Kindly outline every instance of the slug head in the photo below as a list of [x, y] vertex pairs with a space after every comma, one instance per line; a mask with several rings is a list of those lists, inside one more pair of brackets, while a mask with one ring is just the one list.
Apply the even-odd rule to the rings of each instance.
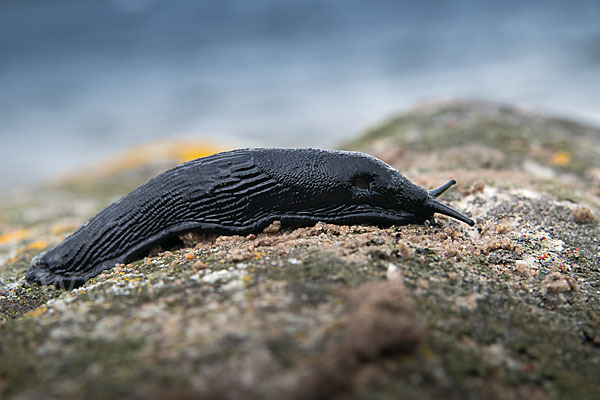
[[421, 223], [432, 219], [434, 213], [438, 212], [460, 220], [472, 226], [473, 221], [434, 199], [452, 185], [453, 180], [439, 188], [429, 191], [411, 182], [390, 166], [377, 158], [358, 152], [335, 151], [307, 149], [305, 150], [286, 151], [261, 163], [261, 167], [279, 182], [295, 189], [294, 200], [286, 203], [287, 210], [308, 210], [324, 222], [371, 222], [385, 225], [415, 223]]
[[370, 204], [404, 215], [408, 223], [422, 223], [433, 218], [434, 213], [440, 213], [451, 217], [473, 226], [475, 222], [457, 211], [441, 203], [435, 199], [456, 182], [452, 180], [437, 188], [428, 191], [409, 181], [396, 170], [377, 159], [374, 160], [364, 160], [364, 165], [352, 172], [349, 180], [352, 184], [352, 191], [354, 199], [365, 204]]

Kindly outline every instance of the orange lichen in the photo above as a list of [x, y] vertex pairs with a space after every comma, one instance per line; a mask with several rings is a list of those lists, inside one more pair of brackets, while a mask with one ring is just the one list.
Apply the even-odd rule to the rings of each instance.
[[42, 306], [36, 308], [24, 314], [24, 316], [31, 317], [37, 317], [43, 314], [48, 311], [48, 307], [46, 305], [42, 305]]
[[29, 231], [25, 229], [19, 229], [9, 232], [5, 233], [1, 235], [0, 236], [0, 245], [11, 242], [22, 240], [28, 237], [29, 233]]
[[564, 166], [568, 165], [571, 161], [571, 155], [569, 152], [565, 151], [556, 151], [552, 156], [552, 161], [551, 161], [554, 166]]
[[51, 228], [51, 234], [54, 235], [62, 235], [66, 233], [69, 233], [73, 231], [77, 228], [77, 226], [70, 224], [63, 224], [57, 223], [59, 224], [54, 224]]
[[219, 146], [205, 142], [177, 140], [171, 141], [160, 141], [144, 144], [133, 148], [111, 158], [104, 160], [96, 165], [80, 173], [75, 174], [71, 174], [59, 180], [58, 184], [68, 184], [77, 183], [85, 180], [96, 179], [141, 166], [157, 160], [172, 160], [178, 163], [213, 154], [224, 150], [223, 146]]
[[33, 249], [40, 250], [45, 248], [46, 246], [47, 248], [47, 243], [43, 241], [36, 241], [29, 244], [22, 249], [21, 248], [22, 251], [27, 250]]
[[172, 154], [181, 162], [189, 161], [198, 158], [207, 156], [215, 153], [221, 151], [221, 149], [204, 143], [187, 142], [185, 145], [179, 146], [175, 146], [172, 150]]
[[17, 261], [22, 254], [26, 251], [32, 249], [39, 250], [43, 249], [47, 247], [47, 243], [43, 241], [36, 241], [27, 245], [16, 250], [16, 251], [12, 257], [8, 260], [9, 263], [13, 263]]

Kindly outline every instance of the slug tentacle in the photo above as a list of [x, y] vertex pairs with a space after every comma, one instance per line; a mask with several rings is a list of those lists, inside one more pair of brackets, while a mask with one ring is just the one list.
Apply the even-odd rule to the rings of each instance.
[[430, 209], [432, 215], [436, 212], [454, 218], [463, 222], [471, 226], [475, 226], [475, 222], [452, 208], [439, 202], [433, 198], [429, 198], [423, 203], [424, 207]]
[[453, 179], [451, 179], [443, 185], [439, 187], [432, 189], [428, 191], [429, 195], [433, 198], [436, 198], [446, 191], [449, 188], [457, 182]]
[[192, 231], [223, 234], [245, 234], [259, 232], [275, 220], [280, 220], [284, 226], [304, 226], [322, 222], [338, 224], [355, 224], [400, 225], [425, 222], [436, 212], [450, 216], [470, 225], [475, 224], [472, 220], [433, 199], [455, 184], [454, 180], [428, 191], [410, 182], [397, 171], [380, 160], [362, 153], [314, 149], [243, 149], [221, 153], [187, 162], [156, 177], [106, 208], [52, 249], [33, 258], [26, 276], [28, 281], [68, 288], [76, 287], [117, 263], [125, 263], [144, 256], [149, 249], [182, 233]]

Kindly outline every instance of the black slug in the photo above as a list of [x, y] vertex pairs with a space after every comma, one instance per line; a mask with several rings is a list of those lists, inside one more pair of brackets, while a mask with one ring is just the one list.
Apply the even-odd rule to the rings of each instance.
[[414, 223], [419, 224], [431, 219], [436, 212], [455, 218], [472, 226], [475, 222], [435, 199], [456, 182], [452, 180], [437, 188], [428, 191], [410, 182], [397, 171], [377, 158], [357, 152], [310, 149], [264, 149], [260, 148], [229, 151], [197, 159], [180, 165], [156, 177], [109, 206], [87, 222], [54, 248], [33, 258], [26, 276], [27, 281], [70, 288], [79, 286], [102, 271], [143, 256], [154, 246], [178, 234], [190, 231], [225, 234], [245, 234], [259, 232], [274, 221], [279, 219], [283, 226], [304, 226], [322, 222], [338, 224], [368, 223], [387, 226]]

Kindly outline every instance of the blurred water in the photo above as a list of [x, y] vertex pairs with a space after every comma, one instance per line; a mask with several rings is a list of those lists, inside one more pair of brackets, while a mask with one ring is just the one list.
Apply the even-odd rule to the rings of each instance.
[[211, 138], [237, 146], [313, 146], [332, 147], [392, 113], [422, 101], [445, 96], [472, 96], [519, 103], [600, 123], [600, 1], [486, 1], [474, 0], [451, 1], [335, 0], [44, 0], [0, 1], [0, 190], [40, 180], [55, 172], [72, 169], [134, 144], [163, 138]]

